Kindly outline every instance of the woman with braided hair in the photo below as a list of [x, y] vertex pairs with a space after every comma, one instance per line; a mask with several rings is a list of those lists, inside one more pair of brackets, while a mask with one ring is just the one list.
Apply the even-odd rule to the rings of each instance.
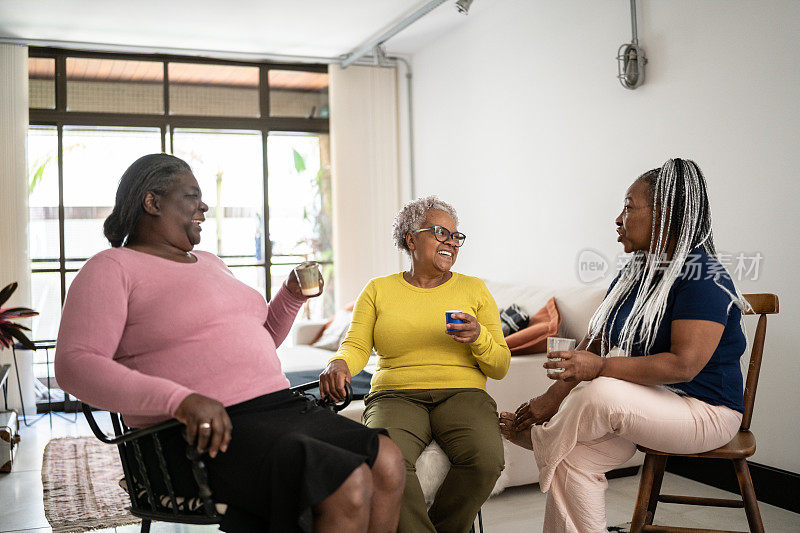
[[738, 430], [744, 408], [740, 358], [747, 345], [741, 322], [741, 313], [747, 304], [716, 257], [711, 228], [711, 216], [705, 179], [697, 165], [690, 160], [670, 159], [660, 168], [643, 173], [626, 191], [623, 210], [616, 220], [618, 240], [632, 257], [613, 282], [606, 296], [590, 321], [589, 332], [574, 352], [553, 352], [543, 367], [562, 370], [549, 376], [556, 381], [545, 393], [520, 406], [515, 413], [501, 413], [501, 432], [512, 442], [532, 450], [540, 470], [540, 488], [547, 493], [544, 531], [606, 532], [605, 507], [606, 472], [628, 461], [638, 444], [672, 453], [701, 453], [728, 443]]

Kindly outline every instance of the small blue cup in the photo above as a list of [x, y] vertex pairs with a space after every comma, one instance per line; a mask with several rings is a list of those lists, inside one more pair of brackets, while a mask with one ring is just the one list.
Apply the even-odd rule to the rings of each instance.
[[449, 310], [451, 311], [446, 311], [445, 316], [446, 314], [446, 323], [450, 324], [453, 323], [463, 323], [463, 320], [457, 319], [452, 317], [453, 312], [454, 313], [461, 313], [464, 311], [458, 310]]

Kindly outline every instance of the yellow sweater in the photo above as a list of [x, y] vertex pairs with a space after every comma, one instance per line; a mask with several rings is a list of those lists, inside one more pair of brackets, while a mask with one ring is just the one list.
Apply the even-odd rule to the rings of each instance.
[[[360, 295], [355, 305], [351, 326], [344, 341], [333, 359], [343, 359], [354, 376], [364, 368], [374, 346], [378, 356], [378, 369], [371, 381], [371, 390], [466, 388], [485, 389], [487, 376], [499, 380], [506, 375], [510, 362], [510, 351], [504, 340], [497, 305], [482, 280], [453, 272], [451, 279], [438, 287], [427, 289], [415, 287], [404, 280], [401, 273], [371, 280]], [[445, 313], [449, 310], [461, 310], [476, 317], [482, 328], [475, 342], [468, 344], [457, 342], [446, 334]]]

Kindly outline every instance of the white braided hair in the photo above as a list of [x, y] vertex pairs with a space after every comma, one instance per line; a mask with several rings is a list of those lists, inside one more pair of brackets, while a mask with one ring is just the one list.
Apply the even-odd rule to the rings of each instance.
[[[627, 355], [631, 355], [636, 339], [643, 347], [645, 354], [649, 354], [665, 312], [669, 292], [693, 249], [700, 247], [711, 257], [716, 257], [711, 224], [711, 215], [705, 178], [695, 162], [676, 158], [668, 160], [661, 168], [649, 171], [638, 178], [649, 186], [652, 197], [653, 218], [649, 251], [636, 251], [629, 262], [624, 266], [615, 284], [591, 318], [588, 333], [591, 342], [599, 336], [601, 340], [601, 355], [607, 355], [610, 347], [606, 332], [613, 328], [621, 305], [640, 281], [632, 308], [621, 330], [619, 348]], [[731, 303], [744, 310], [749, 306], [737, 288], [733, 294], [718, 281], [718, 274], [713, 281], [731, 297]], [[674, 244], [675, 248], [670, 261], [666, 260], [668, 248]], [[660, 279], [656, 276], [662, 270], [663, 274]]]

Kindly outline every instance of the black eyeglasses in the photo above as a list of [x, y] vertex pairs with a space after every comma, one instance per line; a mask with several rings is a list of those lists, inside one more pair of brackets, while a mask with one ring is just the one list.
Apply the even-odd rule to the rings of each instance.
[[466, 238], [465, 234], [458, 232], [450, 232], [447, 228], [438, 225], [430, 227], [423, 228], [413, 232], [416, 233], [432, 230], [436, 240], [443, 243], [452, 238], [455, 242], [455, 246], [458, 247], [462, 246]]

